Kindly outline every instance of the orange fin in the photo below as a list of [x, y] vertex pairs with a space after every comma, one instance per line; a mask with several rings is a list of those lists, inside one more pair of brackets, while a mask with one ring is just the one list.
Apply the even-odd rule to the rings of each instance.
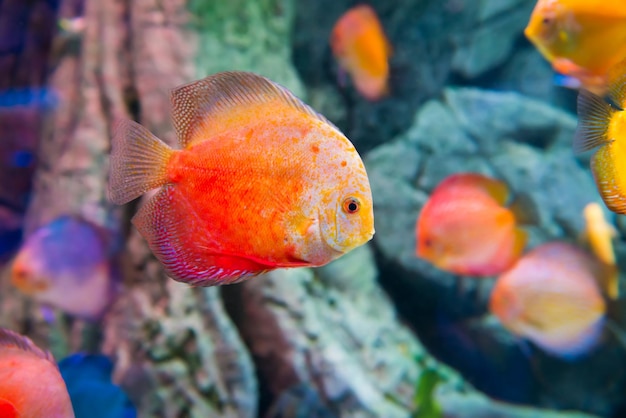
[[516, 193], [512, 201], [508, 206], [514, 215], [517, 223], [523, 225], [541, 225], [541, 217], [537, 205], [528, 194], [522, 193]]
[[20, 414], [19, 413], [13, 404], [7, 400], [2, 398], [0, 398], [0, 417], [5, 418], [20, 418]]
[[601, 263], [603, 268], [602, 273], [602, 280], [600, 280], [600, 285], [608, 297], [613, 300], [617, 300], [619, 297], [619, 271], [617, 265], [611, 264]]
[[607, 221], [601, 206], [595, 202], [591, 202], [584, 207], [583, 214], [586, 225], [585, 230], [582, 237], [584, 241], [588, 243], [592, 251], [601, 262], [610, 265], [615, 265], [615, 255], [613, 247], [612, 240], [618, 236], [618, 231], [611, 223]]
[[523, 252], [526, 246], [528, 239], [528, 233], [522, 229], [516, 227], [515, 234], [515, 239], [512, 253], [520, 256]]
[[510, 199], [510, 192], [509, 188], [505, 182], [493, 178], [479, 173], [469, 172], [463, 172], [450, 175], [439, 184], [438, 188], [448, 189], [448, 187], [453, 188], [460, 186], [463, 187], [479, 188], [486, 192], [491, 197], [496, 200], [498, 204], [503, 205]]
[[173, 150], [151, 133], [144, 127], [133, 121], [123, 120], [118, 125], [112, 141], [112, 146], [110, 162], [109, 187], [109, 199], [116, 204], [124, 204], [138, 197], [152, 189], [162, 186], [167, 183], [167, 164], [173, 153]]
[[509, 200], [510, 196], [510, 192], [509, 188], [505, 182], [496, 179], [481, 175], [476, 175], [476, 184], [480, 187], [484, 189], [488, 194], [498, 202], [498, 204], [503, 205]]
[[394, 49], [393, 46], [387, 37], [383, 34], [384, 39], [384, 43], [386, 55], [387, 59], [388, 58], [392, 57], [394, 53]]
[[552, 64], [555, 71], [564, 75], [579, 78], [589, 73], [585, 68], [578, 65], [572, 61], [568, 59], [564, 58], [555, 58]]
[[28, 338], [8, 329], [0, 328], [0, 347], [9, 348], [14, 348], [31, 353], [40, 358], [49, 360], [56, 365], [53, 357], [51, 353], [38, 347]]
[[217, 243], [212, 242], [205, 227], [200, 221], [194, 209], [173, 185], [168, 185], [141, 208], [133, 218], [132, 222], [146, 240], [151, 250], [164, 266], [168, 274], [175, 280], [198, 286], [210, 286], [234, 283], [264, 272], [271, 268], [248, 258], [220, 253]]
[[606, 144], [612, 140], [608, 136], [608, 129], [611, 118], [616, 111], [602, 98], [586, 90], [581, 90], [578, 96], [577, 105], [578, 123], [575, 134], [573, 146], [576, 153], [584, 152]]
[[[172, 91], [171, 96], [173, 119], [181, 146], [185, 148], [197, 142], [205, 140], [218, 132], [222, 132], [233, 126], [240, 126], [241, 120], [232, 117], [233, 113], [237, 114], [251, 107], [273, 103], [313, 117], [331, 125], [329, 121], [299, 99], [284, 87], [264, 77], [253, 73], [243, 72], [221, 72], [188, 84], [178, 87]], [[268, 108], [269, 113], [273, 108]]]

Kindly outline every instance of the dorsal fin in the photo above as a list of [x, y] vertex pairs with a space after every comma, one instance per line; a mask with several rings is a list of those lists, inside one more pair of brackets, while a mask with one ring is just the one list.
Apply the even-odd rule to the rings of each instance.
[[623, 110], [626, 105], [626, 59], [621, 61], [611, 68], [608, 75], [608, 86], [609, 84], [608, 98], [611, 103], [617, 106], [617, 110]]
[[465, 187], [478, 188], [482, 190], [495, 200], [498, 204], [503, 205], [510, 199], [511, 193], [506, 183], [502, 181], [479, 173], [467, 172], [454, 174], [445, 179], [442, 185], [443, 185], [445, 181], [446, 187]]
[[49, 360], [56, 365], [53, 357], [51, 353], [36, 346], [29, 338], [7, 329], [0, 328], [0, 348], [15, 348], [35, 355], [40, 358]]
[[281, 104], [332, 125], [329, 121], [305, 104], [286, 88], [266, 78], [256, 74], [247, 72], [221, 72], [188, 84], [183, 85], [174, 89], [171, 94], [173, 121], [181, 146], [184, 148], [198, 141], [204, 140], [216, 133], [225, 130], [234, 123], [240, 123], [238, 119], [228, 117], [233, 113], [238, 114], [248, 108], [273, 102]]

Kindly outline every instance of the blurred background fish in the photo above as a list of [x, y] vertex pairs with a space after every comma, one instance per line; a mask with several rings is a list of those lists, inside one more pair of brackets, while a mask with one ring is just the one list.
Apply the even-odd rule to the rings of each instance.
[[19, 290], [43, 304], [58, 308], [71, 315], [94, 321], [100, 319], [110, 305], [116, 292], [116, 280], [112, 266], [111, 256], [104, 231], [96, 225], [74, 216], [63, 216], [40, 228], [27, 238], [14, 260], [10, 271], [11, 281]]
[[[552, 65], [555, 71], [578, 81], [582, 87], [600, 95], [605, 94], [608, 73], [611, 68], [626, 57], [626, 8], [623, 0], [538, 0], [524, 33], [540, 52]], [[576, 86], [576, 82], [567, 82], [560, 80], [561, 85]]]
[[583, 214], [585, 221], [584, 239], [588, 244], [590, 249], [596, 257], [599, 262], [605, 267], [606, 273], [601, 275], [601, 286], [609, 297], [614, 300], [619, 297], [619, 271], [617, 265], [612, 241], [618, 234], [616, 228], [606, 220], [602, 207], [598, 203], [592, 202], [587, 205], [584, 209]]
[[389, 67], [388, 60], [392, 53], [392, 47], [384, 33], [382, 26], [375, 11], [371, 6], [363, 4], [353, 7], [341, 16], [334, 26], [330, 39], [331, 49], [340, 66], [340, 80], [344, 77], [344, 71], [349, 74], [356, 89], [364, 97], [369, 100], [377, 100], [389, 94]]
[[46, 417], [73, 418], [74, 415], [69, 395], [56, 363], [49, 352], [39, 349], [31, 340], [12, 331], [0, 328], [0, 413], [3, 418], [41, 418]]
[[108, 357], [101, 355], [77, 353], [61, 360], [58, 365], [70, 396], [76, 418], [137, 418], [136, 410], [129, 398], [121, 388], [113, 383], [111, 377], [113, 369], [113, 364]]
[[52, 89], [43, 87], [41, 88], [14, 88], [0, 91], [0, 112], [7, 111], [15, 111], [19, 108], [27, 107], [31, 108], [50, 109], [55, 108], [59, 102], [59, 98], [57, 93]]
[[626, 128], [623, 109], [626, 104], [626, 61], [622, 61], [619, 65], [612, 69], [609, 81], [609, 102], [602, 98], [588, 91], [582, 90], [579, 94], [577, 103], [578, 117], [578, 123], [574, 139], [574, 150], [579, 153], [598, 148], [591, 158], [591, 170], [599, 192], [606, 206], [614, 212], [626, 215]]
[[439, 268], [460, 275], [488, 276], [500, 273], [512, 265], [521, 255], [527, 240], [527, 234], [519, 227], [515, 212], [506, 205], [511, 198], [509, 189], [504, 182], [476, 173], [459, 173], [447, 177], [436, 187], [420, 213], [416, 226], [417, 256], [430, 262]]
[[539, 246], [523, 256], [513, 267], [498, 278], [491, 294], [489, 308], [492, 314], [499, 318], [503, 325], [513, 333], [519, 336], [530, 340], [549, 353], [564, 358], [575, 358], [588, 352], [596, 346], [601, 336], [607, 307], [598, 287], [597, 278], [603, 271], [597, 260], [583, 250], [565, 242], [551, 242]]
[[276, 268], [321, 266], [370, 240], [374, 233], [373, 207], [369, 181], [362, 161], [352, 144], [339, 130], [284, 88], [259, 75], [242, 72], [225, 72], [179, 87], [172, 92], [173, 117], [182, 150], [173, 150], [137, 123], [126, 121], [121, 123], [113, 139], [109, 187], [111, 201], [124, 204], [153, 188], [160, 187], [159, 193], [140, 209], [132, 220], [172, 278], [195, 285], [207, 286], [232, 283]]

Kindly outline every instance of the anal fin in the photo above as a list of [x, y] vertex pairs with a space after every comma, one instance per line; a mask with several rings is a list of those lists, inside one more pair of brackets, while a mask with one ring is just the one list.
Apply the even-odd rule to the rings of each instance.
[[167, 273], [175, 280], [195, 286], [209, 286], [235, 283], [267, 271], [271, 268], [247, 257], [225, 254], [220, 250], [219, 245], [211, 236], [205, 225], [197, 215], [193, 207], [174, 185], [169, 185], [162, 188], [151, 200], [141, 207], [132, 222], [146, 240], [151, 250], [164, 266]]

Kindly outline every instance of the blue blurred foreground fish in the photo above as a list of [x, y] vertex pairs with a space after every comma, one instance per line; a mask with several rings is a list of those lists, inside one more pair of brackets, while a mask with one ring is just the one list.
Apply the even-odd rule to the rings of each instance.
[[59, 368], [62, 376], [65, 381], [74, 410], [76, 418], [136, 418], [138, 413], [128, 397], [122, 389], [113, 383], [111, 377], [113, 369], [113, 364], [106, 356], [82, 354], [78, 353], [68, 357], [59, 362]]
[[71, 315], [94, 321], [100, 319], [110, 305], [115, 294], [116, 286], [111, 265], [110, 257], [104, 232], [97, 226], [73, 216], [63, 216], [42, 227], [28, 237], [14, 260], [11, 270], [11, 281], [22, 292], [31, 296], [42, 304], [58, 308]]
[[62, 378], [51, 354], [37, 347], [31, 340], [12, 331], [0, 328], [0, 418], [75, 418], [66, 386]]

